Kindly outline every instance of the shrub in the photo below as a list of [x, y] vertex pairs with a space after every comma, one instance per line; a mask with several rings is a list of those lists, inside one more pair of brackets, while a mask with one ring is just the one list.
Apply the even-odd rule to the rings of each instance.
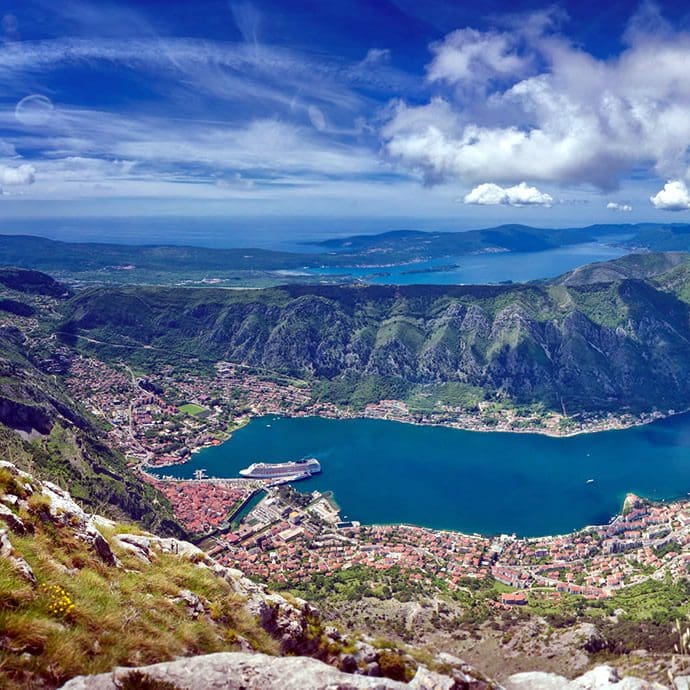
[[378, 657], [378, 662], [382, 676], [398, 681], [405, 682], [411, 680], [414, 675], [414, 669], [408, 667], [402, 655], [397, 652], [389, 650], [383, 650]]
[[180, 687], [168, 681], [157, 679], [140, 671], [136, 670], [117, 680], [117, 687], [121, 690], [180, 690]]

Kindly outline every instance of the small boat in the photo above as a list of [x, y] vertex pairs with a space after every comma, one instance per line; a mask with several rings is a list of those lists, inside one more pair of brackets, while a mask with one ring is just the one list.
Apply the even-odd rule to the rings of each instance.
[[586, 480], [586, 484], [589, 484], [594, 483], [595, 480], [591, 478]]

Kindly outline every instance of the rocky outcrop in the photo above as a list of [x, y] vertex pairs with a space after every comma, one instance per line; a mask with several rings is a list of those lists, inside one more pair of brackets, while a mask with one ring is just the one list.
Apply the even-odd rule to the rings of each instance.
[[4, 559], [8, 561], [13, 568], [26, 580], [32, 585], [36, 585], [36, 578], [31, 568], [27, 562], [15, 553], [7, 533], [6, 529], [0, 529], [0, 559]]
[[[136, 669], [117, 668], [111, 673], [73, 678], [61, 690], [117, 690], [130, 673], [139, 674], [131, 677], [168, 683], [180, 690], [196, 690], [200, 688], [211, 690], [351, 690], [367, 689], [380, 690], [483, 690], [490, 687], [496, 690], [669, 690], [666, 686], [632, 677], [623, 678], [611, 666], [600, 666], [573, 680], [549, 673], [530, 672], [513, 675], [500, 687], [466, 676], [444, 676], [421, 667], [409, 683], [382, 678], [374, 678], [344, 673], [316, 660], [302, 657], [273, 657], [265, 655], [237, 652], [214, 654], [152, 665]], [[676, 690], [686, 690], [687, 685], [675, 685]]]
[[156, 558], [156, 553], [172, 554], [202, 562], [208, 560], [204, 552], [199, 548], [188, 542], [172, 538], [163, 538], [148, 534], [132, 534], [127, 533], [115, 535], [114, 541], [120, 548], [133, 554], [142, 560], [149, 563]]
[[[181, 690], [295, 690], [479, 690], [487, 686], [467, 683], [434, 673], [426, 669], [420, 670], [409, 684], [388, 679], [367, 677], [345, 673], [314, 659], [299, 657], [273, 657], [265, 655], [236, 652], [213, 654], [143, 667], [135, 672], [156, 680], [166, 682]], [[119, 668], [110, 673], [93, 676], [82, 676], [72, 679], [63, 686], [63, 690], [118, 690], [126, 677], [133, 673], [132, 669]]]
[[0, 518], [15, 534], [24, 534], [27, 529], [20, 517], [13, 509], [29, 507], [27, 499], [32, 496], [42, 499], [36, 501], [33, 508], [43, 520], [50, 521], [57, 525], [68, 526], [77, 538], [89, 544], [104, 563], [116, 567], [119, 563], [108, 542], [100, 532], [97, 525], [99, 521], [104, 522], [102, 518], [94, 515], [88, 515], [72, 498], [70, 494], [51, 482], [39, 482], [29, 474], [21, 470], [11, 463], [0, 460], [0, 468], [10, 472], [15, 480], [13, 488], [0, 498]]
[[512, 676], [505, 682], [505, 690], [669, 690], [666, 686], [632, 677], [622, 678], [616, 670], [609, 666], [600, 666], [573, 680], [569, 680], [556, 674], [535, 672], [520, 673]]

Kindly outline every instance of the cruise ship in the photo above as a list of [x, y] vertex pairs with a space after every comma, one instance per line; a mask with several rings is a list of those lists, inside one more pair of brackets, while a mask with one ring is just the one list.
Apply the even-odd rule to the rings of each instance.
[[283, 463], [253, 463], [247, 468], [240, 470], [239, 474], [244, 477], [259, 479], [305, 478], [321, 472], [321, 467], [319, 461], [315, 458], [309, 458], [296, 461], [292, 461]]

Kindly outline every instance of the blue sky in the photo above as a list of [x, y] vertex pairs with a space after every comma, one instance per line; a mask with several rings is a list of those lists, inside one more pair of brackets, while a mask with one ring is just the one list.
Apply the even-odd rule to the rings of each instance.
[[681, 3], [581, 2], [549, 4], [520, 0], [464, 3], [438, 0], [230, 2], [220, 0], [125, 2], [62, 0], [0, 1], [0, 215], [9, 217], [154, 214], [348, 218], [407, 218], [461, 228], [511, 221], [554, 226], [595, 222], [682, 221], [690, 217], [690, 16]]

